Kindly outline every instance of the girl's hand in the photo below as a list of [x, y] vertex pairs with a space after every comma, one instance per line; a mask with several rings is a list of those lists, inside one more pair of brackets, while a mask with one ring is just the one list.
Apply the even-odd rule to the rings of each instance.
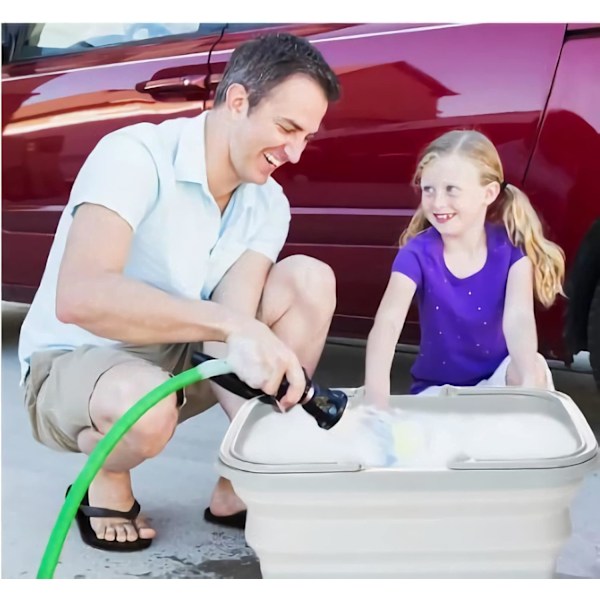
[[373, 390], [365, 390], [364, 400], [365, 406], [371, 406], [377, 409], [382, 410], [388, 410], [390, 405], [389, 400], [389, 394], [384, 393]]

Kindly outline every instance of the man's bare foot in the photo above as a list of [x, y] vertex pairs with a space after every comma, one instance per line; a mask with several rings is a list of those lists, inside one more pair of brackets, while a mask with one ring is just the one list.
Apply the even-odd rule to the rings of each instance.
[[220, 477], [214, 489], [210, 503], [210, 511], [216, 516], [229, 516], [240, 512], [246, 510], [246, 506], [240, 498], [236, 494], [231, 484], [230, 480]]
[[[100, 470], [90, 486], [88, 491], [89, 505], [94, 507], [111, 509], [126, 512], [130, 510], [135, 501], [132, 490], [130, 472], [115, 472]], [[136, 518], [135, 523], [126, 519], [114, 518], [91, 518], [90, 523], [98, 538], [108, 541], [133, 542], [139, 538], [146, 539], [153, 539], [156, 534], [155, 530], [149, 526], [147, 519], [140, 515]]]

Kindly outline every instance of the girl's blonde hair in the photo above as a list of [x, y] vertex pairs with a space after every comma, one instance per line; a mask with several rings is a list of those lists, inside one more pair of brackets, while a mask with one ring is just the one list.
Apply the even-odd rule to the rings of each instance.
[[[497, 150], [489, 139], [481, 133], [473, 130], [455, 130], [444, 134], [429, 144], [420, 157], [412, 184], [420, 188], [422, 171], [427, 164], [439, 157], [457, 154], [472, 160], [479, 168], [482, 186], [497, 181], [501, 186], [500, 194], [488, 209], [487, 220], [492, 222], [503, 223], [513, 244], [522, 248], [533, 264], [535, 297], [545, 306], [550, 307], [558, 294], [564, 295], [562, 286], [565, 268], [565, 256], [563, 250], [557, 245], [544, 237], [540, 220], [525, 193], [512, 184], [504, 185], [503, 169]], [[400, 246], [404, 246], [408, 241], [430, 226], [424, 214], [420, 205], [400, 239]]]

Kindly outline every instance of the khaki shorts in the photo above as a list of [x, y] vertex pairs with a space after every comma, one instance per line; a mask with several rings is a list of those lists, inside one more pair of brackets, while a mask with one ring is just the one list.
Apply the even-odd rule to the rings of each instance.
[[[25, 381], [25, 402], [29, 415], [34, 438], [43, 444], [55, 449], [76, 452], [80, 452], [77, 442], [78, 434], [86, 428], [95, 428], [89, 413], [89, 402], [96, 385], [101, 376], [115, 366], [127, 363], [151, 363], [160, 371], [175, 375], [191, 368], [191, 356], [194, 349], [201, 349], [201, 344], [158, 344], [145, 346], [130, 346], [124, 345], [105, 347], [85, 345], [72, 350], [52, 350], [34, 353], [30, 360], [30, 369]], [[217, 400], [208, 381], [201, 381], [178, 392], [179, 423], [215, 405]]]

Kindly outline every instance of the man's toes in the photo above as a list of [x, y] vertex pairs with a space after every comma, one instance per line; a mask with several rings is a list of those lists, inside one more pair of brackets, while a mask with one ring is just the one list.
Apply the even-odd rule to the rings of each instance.
[[122, 540], [117, 536], [118, 541], [124, 541], [133, 542], [137, 540], [139, 536], [136, 527], [130, 522], [123, 524], [126, 535], [126, 539]]
[[121, 543], [126, 542], [128, 538], [128, 532], [126, 528], [125, 524], [118, 524], [115, 526], [116, 534], [116, 540]]
[[138, 518], [135, 523], [129, 521], [120, 523], [109, 524], [105, 525], [102, 521], [97, 524], [93, 524], [98, 539], [110, 542], [116, 541], [120, 543], [129, 542], [135, 542], [138, 538], [147, 539], [151, 539], [155, 537], [156, 533], [154, 529], [149, 525], [146, 518]]
[[112, 526], [107, 526], [105, 529], [104, 535], [103, 539], [110, 542], [115, 541], [116, 537], [116, 532], [114, 527]]
[[145, 539], [151, 539], [155, 537], [156, 531], [149, 525], [148, 521], [144, 518], [138, 518], [136, 521], [136, 525], [138, 533], [140, 538]]
[[93, 528], [96, 533], [97, 538], [102, 540], [105, 539], [106, 531], [106, 527], [100, 524], [97, 528]]

